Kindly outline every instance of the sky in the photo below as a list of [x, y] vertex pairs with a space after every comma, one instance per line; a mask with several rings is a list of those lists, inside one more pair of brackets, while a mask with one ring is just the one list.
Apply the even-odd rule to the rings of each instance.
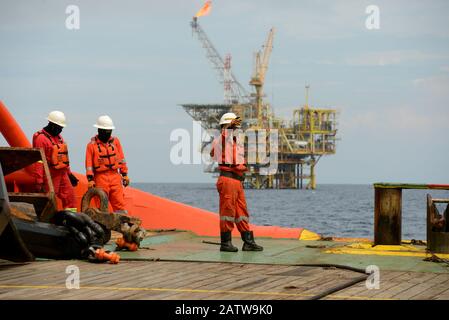
[[[304, 85], [310, 84], [310, 102], [314, 107], [335, 108], [339, 111], [339, 138], [336, 155], [321, 158], [317, 168], [317, 183], [345, 183], [404, 182], [449, 183], [449, 36], [449, 1], [357, 0], [313, 1], [285, 0], [214, 0], [210, 15], [200, 18], [200, 24], [221, 54], [232, 53], [233, 73], [247, 89], [252, 70], [254, 52], [260, 49], [271, 26], [276, 28], [273, 50], [266, 78], [265, 92], [277, 115], [289, 118], [294, 110], [304, 103]], [[130, 169], [130, 179], [135, 182], [214, 182], [213, 177], [204, 173], [201, 165], [189, 164], [175, 165], [170, 160], [170, 151], [177, 142], [170, 141], [170, 133], [180, 128], [192, 131], [192, 119], [182, 110], [181, 103], [222, 103], [223, 89], [210, 65], [198, 40], [192, 36], [189, 22], [203, 4], [201, 0], [141, 1], [90, 0], [82, 1], [47, 0], [17, 1], [0, 0], [0, 98], [19, 122], [28, 137], [47, 124], [45, 118], [50, 110], [62, 110], [69, 121], [62, 134], [69, 144], [72, 170], [84, 173], [84, 154], [86, 145], [96, 132], [92, 126], [99, 115], [106, 114], [112, 118], [117, 128], [114, 134], [120, 137]], [[66, 7], [75, 4], [80, 10], [80, 30], [66, 29]], [[377, 4], [380, 14], [380, 29], [366, 29], [366, 7]]]

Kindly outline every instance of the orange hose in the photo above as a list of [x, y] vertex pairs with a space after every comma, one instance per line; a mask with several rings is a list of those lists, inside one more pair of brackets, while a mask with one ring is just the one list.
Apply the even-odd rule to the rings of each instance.
[[0, 132], [11, 147], [26, 147], [30, 148], [32, 146], [20, 126], [0, 99]]
[[34, 178], [28, 173], [23, 169], [22, 169], [9, 174], [4, 177], [6, 185], [7, 184], [11, 184], [15, 182], [19, 184], [29, 185], [33, 185], [35, 182], [35, 178]]

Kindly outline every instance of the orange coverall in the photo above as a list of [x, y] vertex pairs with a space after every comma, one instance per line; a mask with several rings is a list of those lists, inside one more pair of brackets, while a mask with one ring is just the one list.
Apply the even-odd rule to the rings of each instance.
[[[69, 166], [59, 169], [55, 169], [51, 164], [53, 150], [53, 146], [59, 144], [63, 144], [64, 141], [61, 135], [56, 136], [52, 136], [43, 129], [34, 134], [32, 140], [32, 144], [34, 148], [40, 148], [44, 151], [47, 162], [49, 165], [49, 169], [53, 185], [56, 196], [61, 200], [63, 209], [76, 207], [76, 201], [73, 187], [68, 176], [71, 171]], [[36, 163], [34, 166], [34, 174], [37, 185], [42, 185], [45, 183], [44, 178], [44, 169], [42, 163]]]
[[128, 171], [121, 143], [117, 137], [111, 137], [107, 143], [104, 143], [98, 139], [98, 136], [94, 136], [88, 144], [86, 150], [86, 156], [85, 163], [87, 176], [93, 176], [96, 187], [103, 189], [106, 193], [110, 203], [114, 212], [122, 212], [126, 213], [122, 181], [122, 175], [126, 175]]
[[[236, 179], [231, 177], [223, 176], [219, 176], [216, 185], [220, 200], [219, 206], [220, 228], [220, 232], [232, 232], [235, 223], [239, 232], [250, 231], [249, 222], [249, 217], [242, 181]], [[232, 135], [232, 130], [222, 130], [222, 134], [212, 142], [211, 156], [218, 162], [220, 171], [229, 172], [233, 173], [242, 178], [243, 174], [247, 169], [244, 158], [244, 146], [237, 142], [236, 137]]]

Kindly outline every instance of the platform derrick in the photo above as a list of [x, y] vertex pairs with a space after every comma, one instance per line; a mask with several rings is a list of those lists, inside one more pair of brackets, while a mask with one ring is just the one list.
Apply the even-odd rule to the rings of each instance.
[[[234, 112], [242, 118], [242, 129], [247, 132], [252, 130], [257, 136], [257, 142], [246, 137], [245, 142], [246, 151], [255, 153], [256, 161], [249, 162], [244, 184], [246, 188], [266, 189], [316, 189], [316, 172], [315, 167], [322, 156], [334, 154], [336, 150], [337, 131], [337, 111], [333, 109], [310, 107], [308, 102], [309, 86], [305, 88], [306, 94], [304, 105], [294, 109], [292, 118], [288, 120], [279, 118], [275, 115], [271, 106], [265, 99], [263, 89], [272, 51], [275, 32], [274, 28], [270, 29], [266, 40], [261, 50], [255, 53], [253, 72], [249, 82], [253, 89], [250, 94], [237, 79], [231, 69], [231, 57], [228, 53], [223, 59], [199, 23], [198, 18], [194, 17], [190, 24], [192, 31], [204, 49], [208, 60], [217, 74], [218, 78], [224, 89], [224, 102], [215, 104], [182, 104], [183, 109], [206, 130], [219, 129], [218, 121], [223, 113]], [[205, 164], [204, 171], [217, 175], [217, 164]], [[213, 139], [210, 135], [202, 141], [202, 151], [209, 147]], [[270, 141], [270, 136], [273, 132], [277, 134], [277, 149]], [[276, 165], [266, 163], [267, 158], [276, 159]], [[276, 150], [276, 157], [270, 157], [270, 150]], [[264, 159], [259, 159], [260, 154], [265, 155]], [[263, 131], [266, 136], [258, 134]]]

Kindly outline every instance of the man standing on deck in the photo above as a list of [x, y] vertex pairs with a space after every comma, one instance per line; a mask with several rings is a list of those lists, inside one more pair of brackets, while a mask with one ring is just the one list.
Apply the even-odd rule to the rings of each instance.
[[235, 224], [240, 232], [243, 243], [242, 251], [262, 251], [263, 247], [256, 244], [254, 240], [254, 236], [249, 226], [249, 217], [243, 188], [244, 172], [248, 170], [245, 163], [243, 142], [237, 140], [236, 133], [241, 124], [241, 119], [233, 113], [226, 113], [221, 118], [219, 123], [221, 127], [221, 134], [213, 141], [210, 155], [219, 165], [220, 175], [216, 184], [220, 199], [219, 208], [221, 240], [220, 251], [237, 252], [238, 248], [232, 245], [231, 234]]
[[[66, 118], [63, 112], [59, 111], [51, 111], [47, 117], [48, 125], [33, 135], [32, 142], [33, 148], [39, 148], [43, 149], [49, 168], [53, 186], [57, 197], [62, 201], [63, 209], [68, 209], [72, 210], [76, 209], [76, 201], [73, 187], [78, 184], [78, 180], [71, 172], [69, 164], [68, 148], [64, 140], [60, 134], [66, 125]], [[44, 192], [44, 169], [42, 163], [37, 163], [34, 167], [34, 174], [36, 181], [37, 192]]]
[[121, 144], [117, 137], [112, 137], [112, 130], [115, 129], [112, 119], [108, 115], [103, 115], [98, 118], [94, 127], [98, 128], [98, 133], [88, 144], [86, 150], [86, 157], [85, 162], [87, 179], [89, 188], [96, 187], [103, 189], [107, 195], [114, 212], [119, 213], [126, 214], [123, 187], [127, 187], [130, 181], [127, 175], [128, 170]]

